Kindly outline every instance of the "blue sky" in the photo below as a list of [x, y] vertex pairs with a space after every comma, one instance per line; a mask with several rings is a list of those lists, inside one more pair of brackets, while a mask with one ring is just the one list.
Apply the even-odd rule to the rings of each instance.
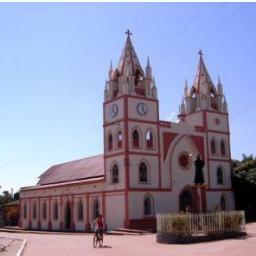
[[133, 32], [132, 39], [136, 51], [140, 59], [142, 66], [146, 66], [146, 59], [149, 55], [159, 94], [161, 119], [167, 119], [177, 114], [186, 77], [190, 86], [193, 81], [198, 61], [198, 49], [202, 48], [205, 61], [213, 81], [217, 82], [218, 74], [221, 78], [229, 107], [231, 135], [232, 158], [241, 158], [242, 153], [255, 153], [254, 127], [256, 123], [256, 83], [255, 79], [256, 41], [255, 28], [256, 4], [229, 3], [67, 3], [0, 3], [0, 116], [1, 120], [0, 131], [0, 183], [2, 190], [14, 188], [16, 191], [20, 186], [33, 185], [37, 182], [37, 177], [51, 165], [85, 157], [103, 152], [102, 105], [104, 88], [110, 61], [116, 66], [126, 38], [124, 33], [128, 28]]

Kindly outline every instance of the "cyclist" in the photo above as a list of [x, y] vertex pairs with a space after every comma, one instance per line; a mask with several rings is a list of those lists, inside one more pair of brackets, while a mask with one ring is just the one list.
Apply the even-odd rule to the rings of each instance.
[[99, 234], [100, 234], [102, 242], [103, 240], [103, 231], [105, 224], [104, 225], [104, 220], [101, 214], [100, 214], [97, 216], [99, 217], [94, 220], [95, 228], [95, 233], [97, 237], [97, 239], [100, 239]]

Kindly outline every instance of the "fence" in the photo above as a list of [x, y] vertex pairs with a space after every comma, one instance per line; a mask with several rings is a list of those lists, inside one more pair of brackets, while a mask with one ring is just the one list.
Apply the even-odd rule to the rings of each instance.
[[157, 214], [157, 233], [179, 235], [190, 235], [203, 234], [205, 235], [222, 233], [227, 232], [245, 232], [245, 220], [244, 211], [230, 211], [228, 212], [224, 211], [222, 212], [199, 213], [197, 214], [186, 213], [184, 214]]

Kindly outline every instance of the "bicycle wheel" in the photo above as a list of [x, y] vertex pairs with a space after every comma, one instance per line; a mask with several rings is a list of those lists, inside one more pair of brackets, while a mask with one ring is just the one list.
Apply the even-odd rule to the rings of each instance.
[[98, 241], [96, 234], [94, 234], [93, 239], [93, 247], [96, 248], [97, 246], [97, 239]]
[[102, 247], [103, 243], [103, 236], [100, 235], [98, 242], [99, 247]]

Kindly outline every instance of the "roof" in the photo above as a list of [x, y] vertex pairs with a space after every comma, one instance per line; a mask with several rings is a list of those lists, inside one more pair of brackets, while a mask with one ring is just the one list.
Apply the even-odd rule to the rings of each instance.
[[117, 68], [119, 72], [120, 75], [128, 76], [133, 75], [131, 76], [136, 75], [136, 72], [139, 72], [141, 76], [144, 76], [144, 72], [141, 66], [138, 58], [130, 38], [130, 34], [128, 34], [126, 42], [120, 58], [119, 63]]
[[203, 59], [203, 54], [201, 50], [199, 51], [200, 59], [199, 57], [199, 62], [195, 78], [194, 83], [191, 89], [197, 93], [207, 94], [207, 93], [211, 92], [215, 94], [216, 94], [216, 90], [212, 81], [209, 74]]
[[45, 172], [40, 176], [37, 185], [45, 185], [59, 183], [75, 181], [94, 178], [101, 177], [104, 175], [104, 162], [103, 155], [94, 156], [85, 158], [78, 160], [73, 161], [52, 166]]

